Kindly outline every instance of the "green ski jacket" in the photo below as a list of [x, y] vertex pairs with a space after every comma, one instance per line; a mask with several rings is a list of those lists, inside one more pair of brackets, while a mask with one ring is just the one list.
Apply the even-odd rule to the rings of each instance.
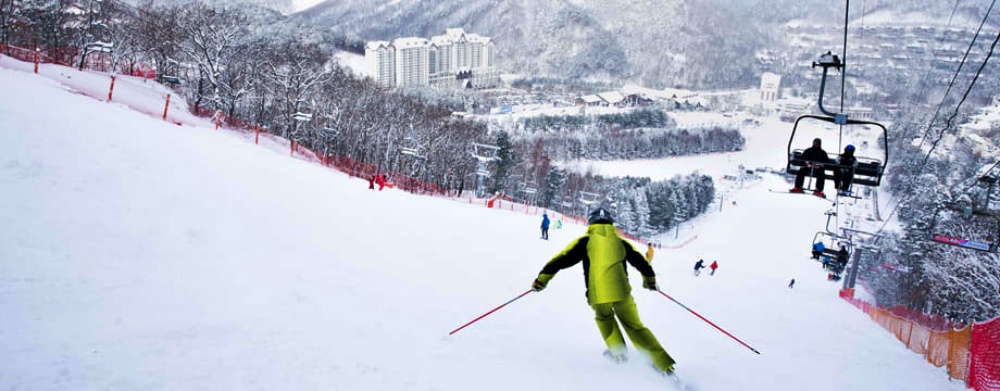
[[587, 292], [588, 304], [593, 305], [621, 301], [629, 297], [631, 290], [625, 265], [626, 261], [638, 270], [645, 277], [654, 277], [655, 273], [649, 262], [626, 241], [619, 236], [615, 227], [611, 224], [598, 223], [588, 227], [587, 234], [577, 239], [548, 262], [540, 272], [538, 279], [546, 283], [560, 270], [573, 266], [582, 261]]

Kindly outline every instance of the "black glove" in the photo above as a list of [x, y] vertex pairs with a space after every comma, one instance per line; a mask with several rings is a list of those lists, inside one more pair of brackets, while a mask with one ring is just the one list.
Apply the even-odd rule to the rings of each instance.
[[655, 277], [651, 276], [647, 277], [648, 276], [644, 276], [643, 279], [643, 288], [654, 291], [658, 290], [658, 286], [657, 286]]
[[537, 292], [538, 292], [544, 289], [553, 276], [554, 275], [548, 274], [539, 274], [538, 278], [536, 278], [532, 284], [532, 289]]

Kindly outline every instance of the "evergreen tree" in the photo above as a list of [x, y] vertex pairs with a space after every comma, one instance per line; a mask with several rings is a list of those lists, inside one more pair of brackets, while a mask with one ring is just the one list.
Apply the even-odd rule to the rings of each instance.
[[499, 191], [505, 191], [506, 186], [506, 182], [510, 175], [512, 169], [517, 164], [519, 159], [510, 138], [510, 136], [507, 132], [499, 131], [496, 137], [496, 145], [500, 148], [497, 155], [499, 159], [494, 165], [494, 169], [491, 178], [492, 180], [489, 189], [490, 194]]
[[556, 206], [553, 202], [560, 200], [560, 197], [563, 193], [566, 180], [566, 175], [556, 167], [550, 167], [546, 175], [546, 186], [543, 190], [540, 199], [541, 205], [548, 208], [553, 208]]

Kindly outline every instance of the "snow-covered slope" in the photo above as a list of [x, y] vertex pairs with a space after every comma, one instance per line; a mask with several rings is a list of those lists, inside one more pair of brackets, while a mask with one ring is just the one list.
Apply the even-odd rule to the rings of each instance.
[[[257, 146], [227, 132], [170, 123], [74, 93], [51, 79], [0, 67], [0, 285], [0, 389], [459, 390], [662, 389], [666, 384], [638, 359], [619, 367], [600, 357], [603, 346], [584, 297], [579, 267], [561, 272], [543, 293], [533, 293], [450, 337], [447, 332], [527, 290], [543, 263], [585, 229], [573, 224], [551, 232], [551, 241], [538, 240], [538, 217], [394, 191], [371, 191], [364, 181]], [[638, 273], [630, 274], [642, 319], [678, 361], [678, 372], [702, 390], [919, 390], [963, 389], [835, 295], [837, 289], [808, 257], [808, 245], [828, 204], [810, 197], [768, 193], [766, 187], [783, 186], [776, 177], [772, 182], [737, 193], [738, 204], [700, 218], [693, 223], [699, 239], [679, 250], [660, 250], [653, 261], [663, 290], [763, 352], [757, 356], [659, 295], [639, 289]], [[690, 267], [696, 259], [718, 260], [721, 266], [715, 276], [692, 276]], [[142, 84], [123, 83], [115, 92], [124, 99], [142, 89]], [[798, 280], [794, 290], [786, 287], [790, 277]]]

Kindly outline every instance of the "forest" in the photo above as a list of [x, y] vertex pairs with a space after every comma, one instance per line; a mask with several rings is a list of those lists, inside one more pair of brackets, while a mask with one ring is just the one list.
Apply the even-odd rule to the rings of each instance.
[[[567, 203], [578, 206], [578, 192], [600, 194], [601, 201], [622, 212], [624, 228], [631, 232], [648, 234], [671, 227], [702, 212], [712, 200], [714, 190], [711, 178], [695, 176], [660, 182], [608, 179], [563, 171], [553, 162], [579, 157], [611, 158], [655, 154], [712, 151], [715, 137], [727, 137], [713, 132], [695, 136], [686, 133], [650, 135], [641, 130], [627, 130], [634, 125], [663, 126], [669, 121], [662, 112], [643, 112], [621, 116], [604, 116], [596, 121], [603, 125], [576, 135], [513, 141], [506, 132], [491, 130], [487, 123], [455, 115], [469, 94], [451, 100], [448, 94], [425, 94], [381, 90], [332, 61], [333, 50], [344, 45], [345, 38], [255, 5], [212, 6], [199, 2], [166, 6], [147, 1], [135, 6], [116, 1], [88, 2], [84, 7], [77, 3], [0, 0], [0, 44], [61, 49], [70, 57], [92, 47], [114, 47], [90, 56], [104, 56], [109, 71], [126, 73], [148, 63], [158, 70], [157, 79], [170, 85], [201, 113], [218, 113], [263, 127], [266, 131], [288, 139], [325, 156], [344, 158], [374, 166], [377, 173], [412, 177], [454, 194], [477, 187], [477, 161], [471, 153], [473, 143], [500, 146], [497, 158], [488, 164], [488, 192], [517, 195], [529, 180], [540, 191], [533, 201], [544, 207], [564, 208]], [[561, 132], [559, 126], [534, 124], [544, 134]], [[574, 140], [576, 155], [563, 153], [568, 139]], [[631, 142], [610, 143], [610, 136]], [[581, 214], [586, 211], [568, 208], [567, 212]], [[486, 99], [474, 96], [470, 98], [482, 103]], [[605, 126], [616, 130], [604, 134]]]

